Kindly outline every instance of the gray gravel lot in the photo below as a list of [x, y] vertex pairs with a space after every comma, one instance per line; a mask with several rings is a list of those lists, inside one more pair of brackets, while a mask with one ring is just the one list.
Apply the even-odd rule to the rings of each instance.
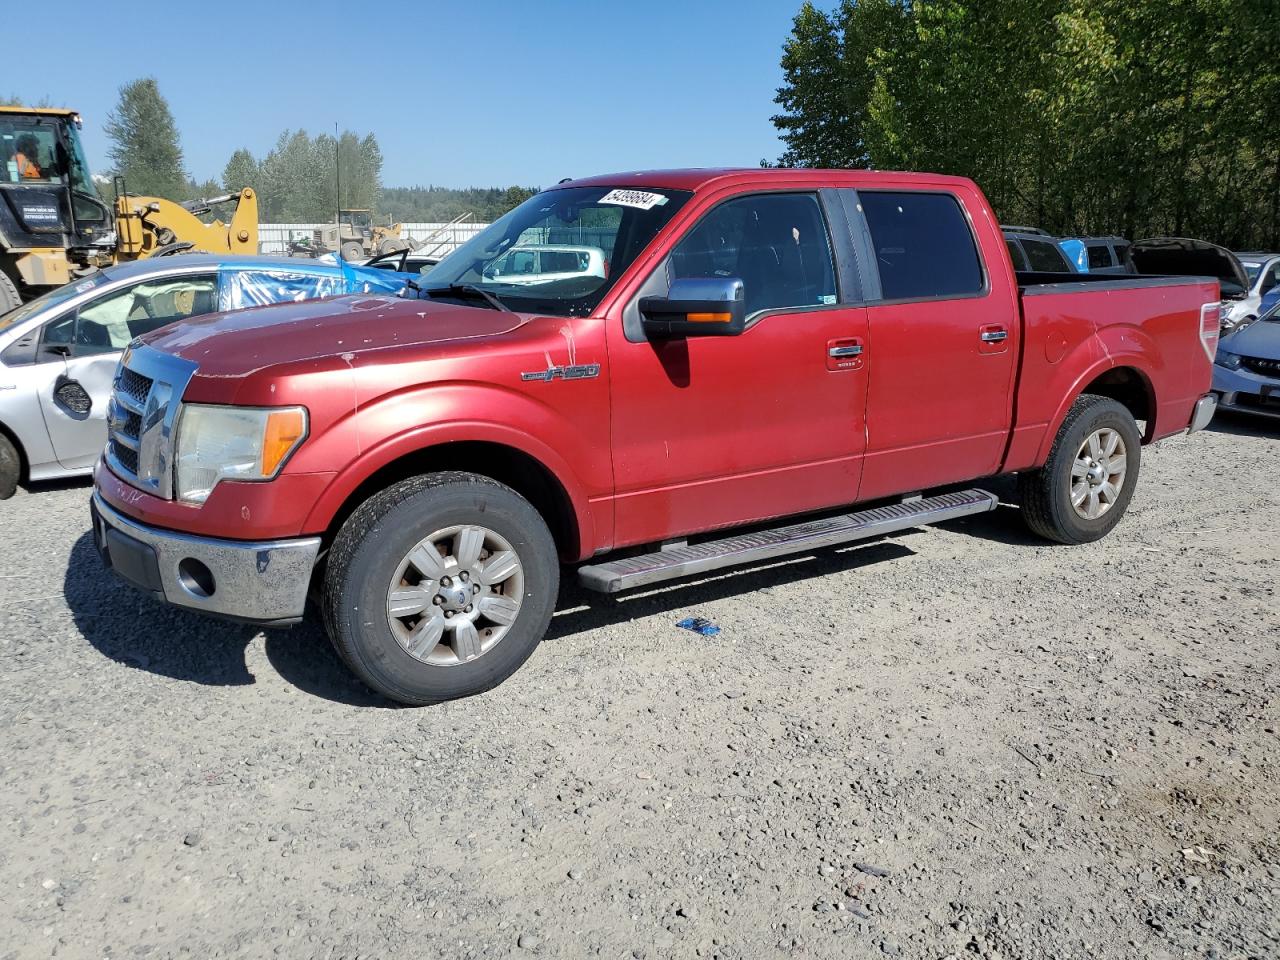
[[[347, 676], [315, 626], [263, 633], [161, 608], [105, 578], [91, 546], [85, 484], [39, 489], [0, 505], [0, 960], [52, 957], [860, 957], [1280, 957], [1280, 621], [1275, 588], [1280, 552], [1280, 429], [1234, 419], [1147, 451], [1131, 513], [1108, 540], [1084, 548], [1047, 547], [1024, 533], [1015, 508], [882, 541], [612, 601], [566, 587], [548, 639], [516, 678], [486, 696], [419, 711], [388, 706]], [[689, 614], [721, 625], [715, 638], [675, 628]]]

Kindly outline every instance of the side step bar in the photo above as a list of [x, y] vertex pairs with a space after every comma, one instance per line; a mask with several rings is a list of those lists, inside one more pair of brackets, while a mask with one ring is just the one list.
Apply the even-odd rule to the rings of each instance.
[[610, 593], [719, 569], [876, 537], [914, 527], [992, 511], [999, 505], [998, 496], [982, 490], [970, 489], [726, 538], [694, 545], [681, 546], [599, 564], [588, 564], [579, 568], [580, 583], [588, 589]]

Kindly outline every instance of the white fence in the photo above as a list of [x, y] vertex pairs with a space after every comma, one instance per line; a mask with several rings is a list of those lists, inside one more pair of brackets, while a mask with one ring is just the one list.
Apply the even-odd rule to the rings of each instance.
[[[489, 224], [467, 222], [459, 224], [437, 223], [404, 223], [401, 235], [426, 243], [421, 252], [441, 256], [451, 252]], [[315, 230], [331, 226], [332, 222], [321, 224], [260, 224], [258, 228], [259, 239], [258, 252], [264, 254], [287, 254], [289, 241], [311, 238]]]

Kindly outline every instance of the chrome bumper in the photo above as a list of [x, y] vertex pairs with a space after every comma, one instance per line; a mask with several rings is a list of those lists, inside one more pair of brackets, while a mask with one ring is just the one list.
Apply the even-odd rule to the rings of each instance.
[[106, 566], [127, 582], [168, 604], [222, 617], [268, 624], [296, 623], [302, 618], [311, 576], [320, 548], [320, 537], [258, 542], [242, 542], [187, 535], [145, 526], [116, 512], [94, 491], [91, 502], [95, 542]]
[[1204, 429], [1210, 423], [1217, 409], [1217, 394], [1209, 393], [1202, 397], [1196, 402], [1189, 427], [1187, 433], [1193, 433]]

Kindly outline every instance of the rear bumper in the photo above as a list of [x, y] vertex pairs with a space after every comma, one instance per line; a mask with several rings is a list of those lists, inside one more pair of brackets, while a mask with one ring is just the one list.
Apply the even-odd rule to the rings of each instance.
[[150, 527], [129, 519], [106, 504], [95, 489], [91, 505], [95, 542], [106, 567], [131, 585], [168, 604], [215, 616], [270, 625], [297, 623], [303, 616], [311, 575], [319, 553], [320, 537], [254, 542], [245, 542], [193, 536]]
[[1204, 429], [1210, 423], [1217, 409], [1218, 401], [1215, 393], [1209, 393], [1197, 400], [1193, 409], [1191, 421], [1188, 428], [1190, 434]]

